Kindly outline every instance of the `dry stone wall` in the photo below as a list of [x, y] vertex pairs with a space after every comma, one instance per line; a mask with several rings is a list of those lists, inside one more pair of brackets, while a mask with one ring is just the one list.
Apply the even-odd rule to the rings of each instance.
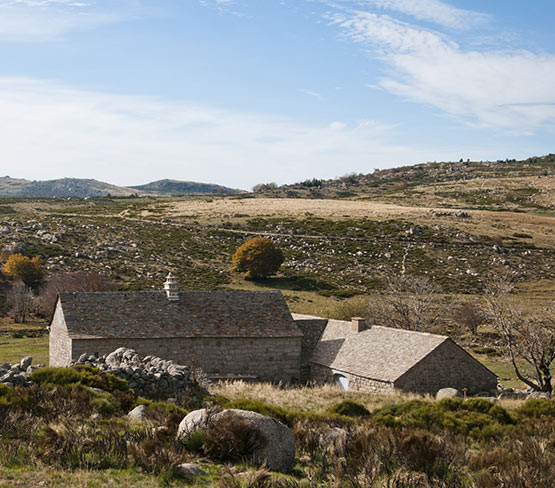
[[193, 382], [189, 368], [169, 360], [165, 360], [155, 356], [142, 357], [132, 349], [121, 347], [107, 355], [99, 357], [84, 354], [73, 364], [86, 364], [126, 380], [131, 388], [138, 394], [142, 396], [161, 398], [179, 397], [197, 388], [197, 384]]
[[299, 381], [301, 345], [301, 337], [269, 338], [206, 338], [106, 339], [71, 339], [72, 357], [74, 361], [82, 355], [101, 357], [121, 347], [131, 348], [143, 356], [154, 355], [176, 363], [199, 368], [211, 379], [241, 378], [252, 380], [276, 382], [294, 382]]

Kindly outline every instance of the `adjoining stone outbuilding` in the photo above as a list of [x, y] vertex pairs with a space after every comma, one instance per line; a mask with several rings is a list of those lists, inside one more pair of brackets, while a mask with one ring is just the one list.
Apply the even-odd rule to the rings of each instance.
[[134, 349], [140, 356], [157, 356], [187, 366], [199, 367], [211, 379], [240, 379], [276, 382], [335, 382], [343, 388], [368, 392], [390, 392], [394, 390], [434, 394], [443, 387], [466, 388], [469, 394], [493, 391], [497, 385], [497, 377], [450, 339], [445, 336], [375, 326], [368, 329], [363, 318], [347, 322], [291, 313], [280, 291], [178, 291], [176, 280], [169, 274], [163, 291], [60, 293], [50, 325], [50, 366], [67, 366], [83, 354], [102, 356], [122, 347]]
[[448, 337], [439, 335], [375, 326], [367, 328], [364, 319], [355, 318], [350, 322], [293, 314], [294, 318], [301, 329], [308, 327], [324, 330], [321, 335], [308, 360], [309, 374], [310, 378], [319, 383], [334, 382], [345, 389], [367, 392], [387, 393], [396, 390], [407, 392], [435, 394], [441, 388], [450, 387], [461, 389], [466, 388], [469, 394], [496, 391], [498, 377]]
[[238, 378], [277, 382], [293, 382], [299, 380], [302, 335], [292, 317], [280, 291], [178, 291], [175, 279], [169, 275], [164, 290], [125, 292], [63, 293], [59, 295], [50, 326], [50, 366], [66, 366], [84, 353], [101, 356], [121, 347], [133, 348], [140, 356], [155, 355], [181, 364], [198, 366], [212, 379]]

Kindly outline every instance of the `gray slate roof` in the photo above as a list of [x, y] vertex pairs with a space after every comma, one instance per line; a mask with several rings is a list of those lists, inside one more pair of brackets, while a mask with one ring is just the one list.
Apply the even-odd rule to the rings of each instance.
[[376, 326], [356, 334], [352, 331], [350, 322], [330, 320], [312, 356], [311, 361], [337, 370], [380, 381], [393, 382], [401, 376], [444, 342], [451, 339], [445, 336]]
[[302, 337], [292, 318], [281, 292], [277, 291], [179, 291], [179, 301], [168, 301], [165, 291], [137, 291], [131, 292], [61, 293], [59, 298], [70, 337], [75, 338], [161, 338], [184, 337]]

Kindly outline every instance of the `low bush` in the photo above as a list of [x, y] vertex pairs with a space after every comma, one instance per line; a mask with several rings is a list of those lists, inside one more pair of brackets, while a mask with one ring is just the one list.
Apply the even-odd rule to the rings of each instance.
[[203, 445], [202, 450], [207, 456], [215, 460], [222, 461], [241, 461], [250, 456], [258, 449], [265, 445], [269, 441], [263, 432], [248, 421], [239, 417], [231, 412], [224, 412], [218, 419], [208, 425], [204, 431]]
[[236, 409], [252, 411], [272, 417], [287, 425], [291, 425], [298, 419], [299, 413], [296, 411], [283, 408], [278, 406], [268, 404], [258, 400], [248, 399], [240, 399], [230, 400], [220, 405], [228, 409]]
[[349, 400], [345, 400], [331, 407], [327, 410], [332, 413], [350, 417], [366, 417], [370, 416], [369, 410], [363, 405], [359, 403]]
[[90, 387], [98, 388], [110, 392], [117, 390], [122, 391], [128, 391], [129, 387], [126, 381], [115, 376], [87, 365], [78, 365], [68, 368], [60, 368], [48, 367], [34, 370], [29, 379], [38, 384], [66, 385], [79, 384]]
[[517, 414], [522, 417], [535, 418], [540, 418], [546, 416], [551, 417], [555, 417], [555, 401], [546, 399], [528, 399], [521, 407], [516, 410]]
[[467, 435], [472, 438], [485, 440], [491, 438], [502, 436], [515, 424], [515, 419], [504, 409], [484, 399], [471, 399], [466, 401], [456, 399], [446, 399], [436, 403], [419, 400], [414, 400], [384, 407], [373, 412], [373, 417], [378, 424], [401, 428], [410, 428], [425, 429], [434, 432], [445, 430], [456, 434]]

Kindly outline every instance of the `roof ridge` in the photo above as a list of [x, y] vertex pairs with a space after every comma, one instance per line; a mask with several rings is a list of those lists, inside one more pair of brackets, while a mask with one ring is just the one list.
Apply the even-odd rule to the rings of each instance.
[[370, 331], [370, 330], [378, 328], [380, 329], [397, 331], [400, 332], [410, 334], [418, 334], [420, 335], [434, 337], [446, 339], [450, 339], [450, 337], [445, 335], [440, 334], [436, 334], [428, 332], [419, 331], [415, 331], [399, 328], [390, 327], [377, 325], [374, 325], [362, 332]]

